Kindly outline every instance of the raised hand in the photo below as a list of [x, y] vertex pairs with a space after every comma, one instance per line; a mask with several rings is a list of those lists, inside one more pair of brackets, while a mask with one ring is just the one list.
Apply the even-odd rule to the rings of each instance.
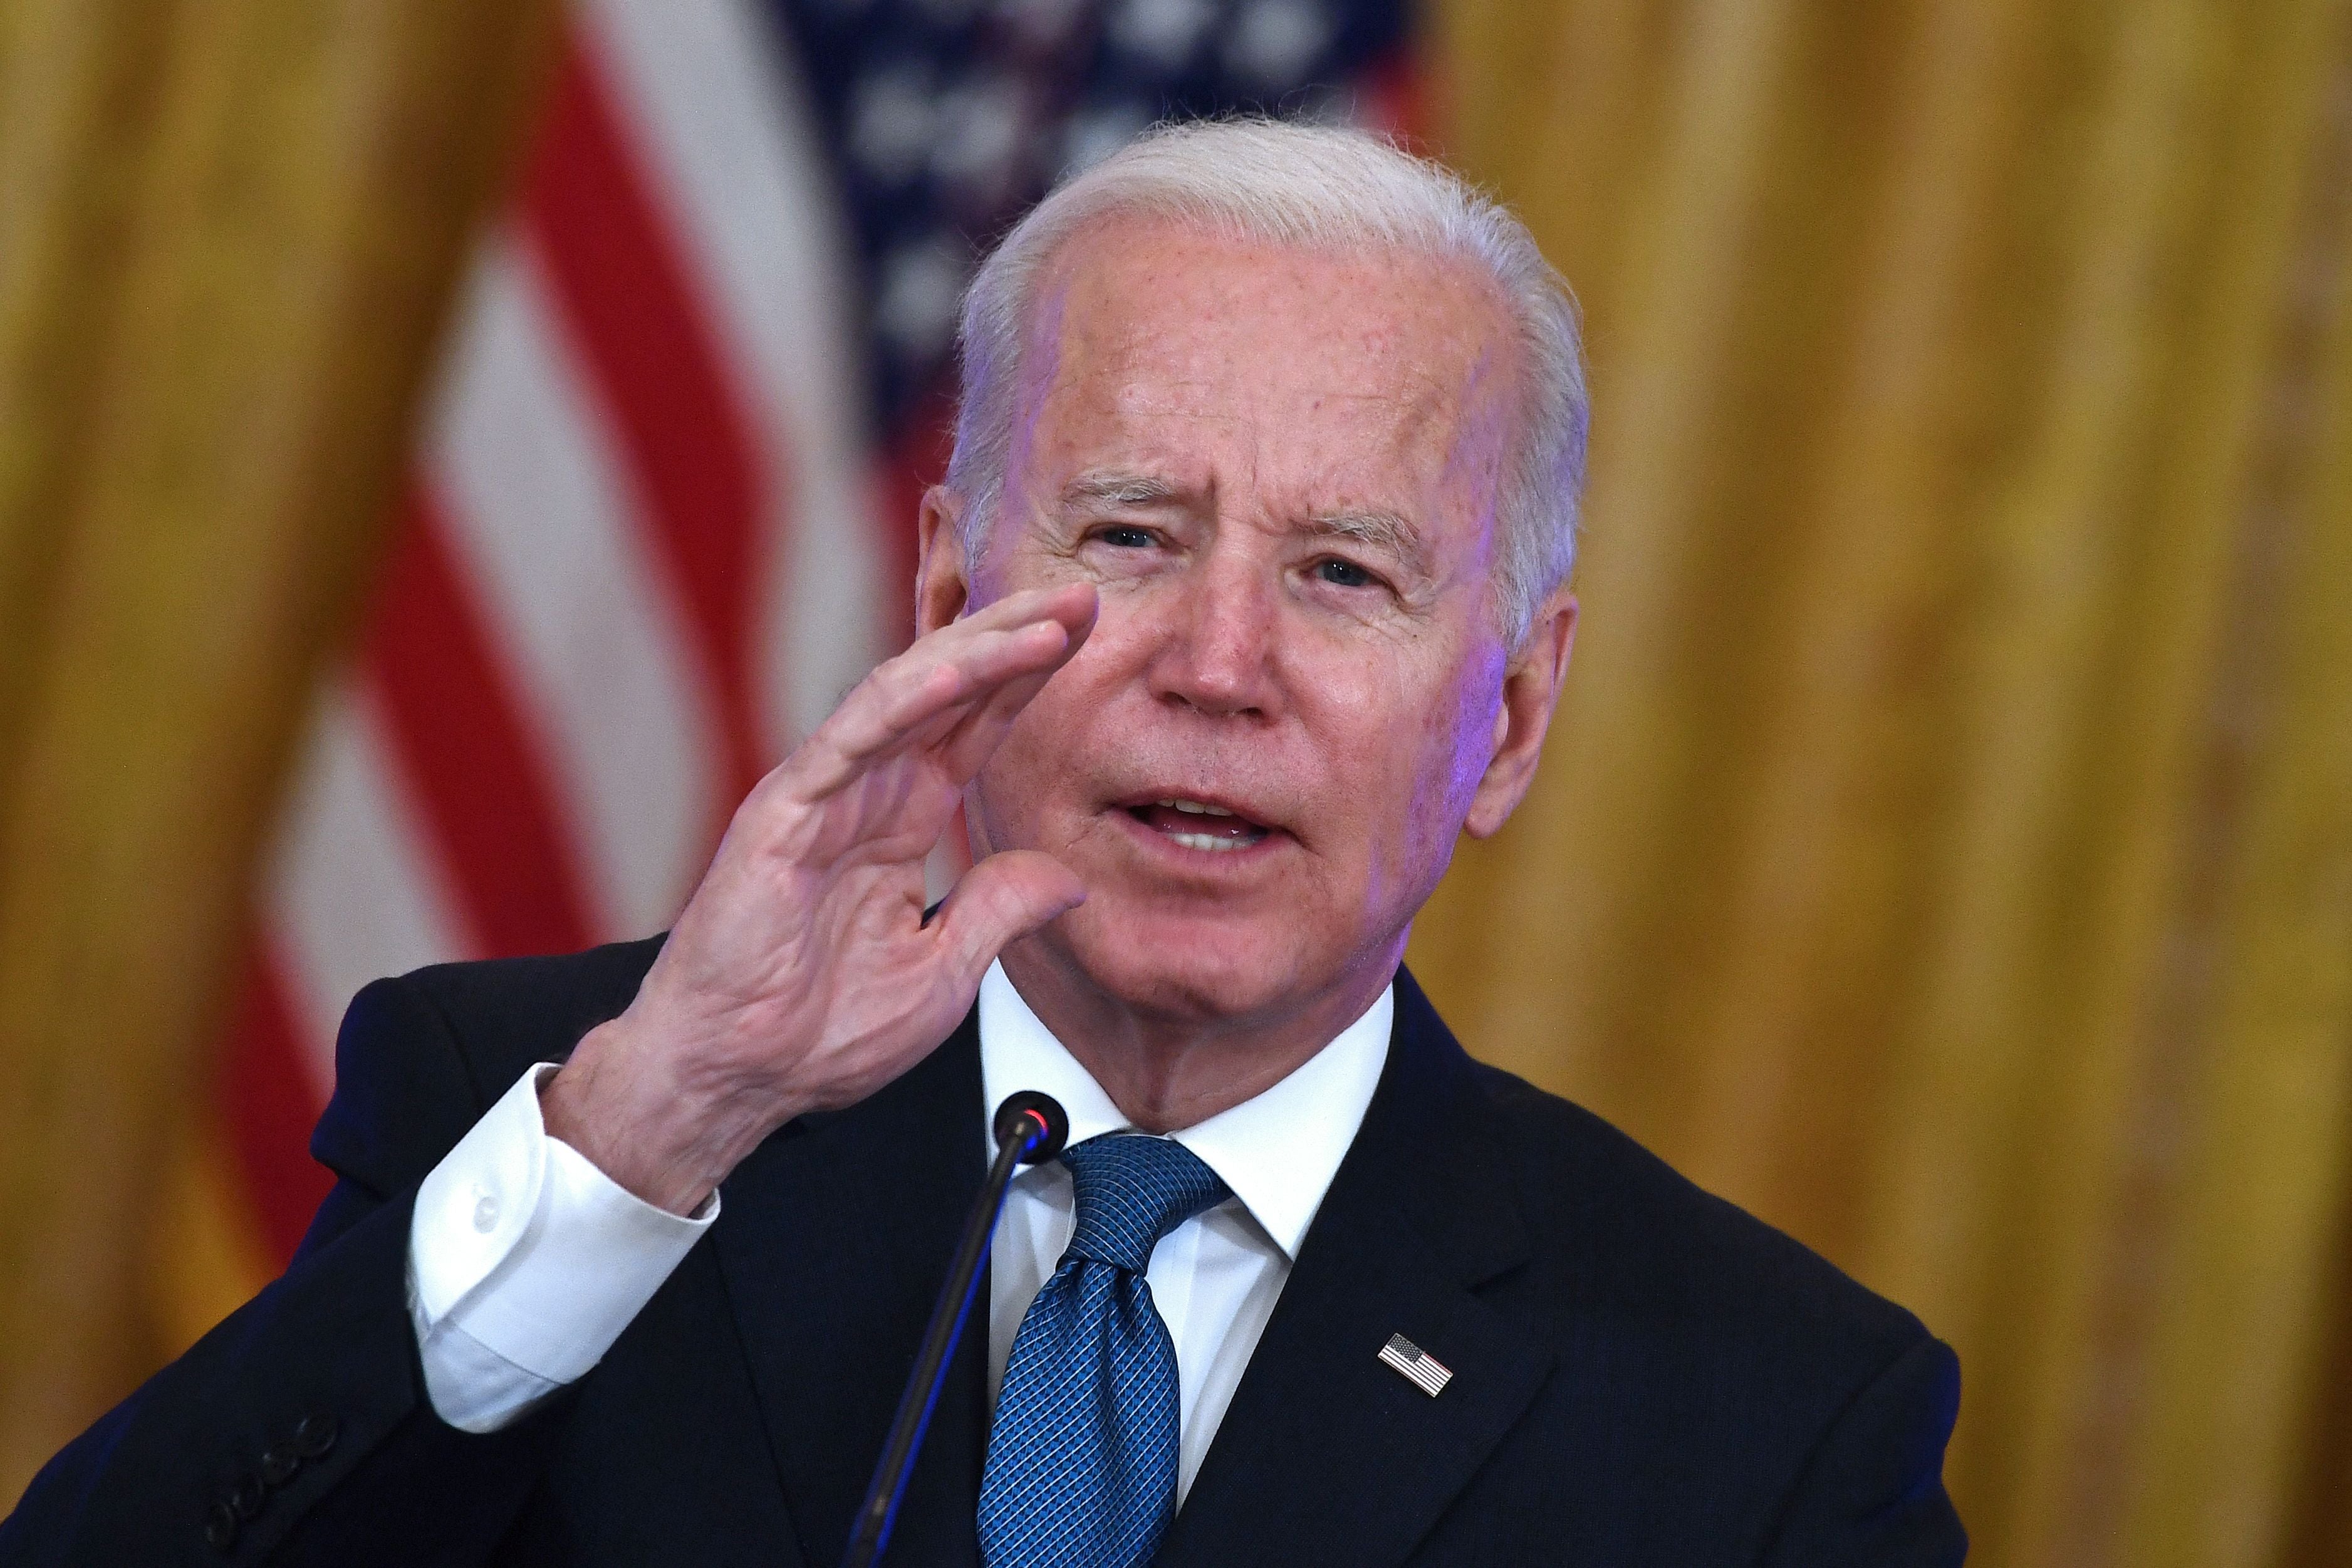
[[1082, 902], [1086, 892], [1067, 868], [1040, 852], [991, 854], [960, 881], [935, 920], [924, 925], [924, 862], [972, 778], [1028, 701], [1084, 642], [1097, 612], [1094, 590], [1082, 585], [1013, 595], [935, 632], [872, 673], [795, 752], [757, 785], [734, 815], [716, 855], [627, 1011], [587, 1035], [541, 1095], [548, 1127], [633, 1193], [679, 1214], [691, 1211], [767, 1134], [804, 1111], [850, 1105], [897, 1077], [944, 1038], [969, 1008], [985, 969], [1003, 946]]

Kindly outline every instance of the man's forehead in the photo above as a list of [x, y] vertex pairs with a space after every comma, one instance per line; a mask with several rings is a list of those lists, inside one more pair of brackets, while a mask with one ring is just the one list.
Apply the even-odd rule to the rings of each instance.
[[[1122, 486], [1140, 504], [1139, 479], [1207, 500], [1238, 484], [1265, 507], [1297, 520], [1334, 517], [1360, 534], [1381, 534], [1380, 520], [1486, 509], [1509, 413], [1504, 320], [1498, 301], [1478, 291], [1472, 269], [1410, 251], [1330, 252], [1238, 241], [1171, 224], [1107, 225], [1057, 259], [1036, 302], [1022, 379], [1026, 385], [1013, 465], [1043, 506], [1103, 501]], [[1073, 495], [1065, 487], [1092, 474], [1117, 482]]]
[[[1234, 355], [1255, 359], [1280, 342], [1284, 365], [1302, 380], [1329, 382], [1331, 396], [1372, 395], [1404, 401], [1446, 394], [1471, 361], [1492, 354], [1507, 328], [1497, 290], [1467, 262], [1394, 246], [1310, 247], [1238, 238], [1164, 218], [1125, 218], [1101, 221], [1076, 233], [1057, 250], [1030, 323], [1032, 346], [1063, 361], [1082, 361], [1093, 371], [1154, 370], [1168, 392], [1181, 393], [1192, 373], [1214, 371]], [[1285, 331], [1311, 321], [1312, 332]]]
[[1280, 267], [1278, 257], [1213, 258], [1204, 267], [1092, 271], [1073, 277], [1068, 293], [1042, 313], [1057, 330], [1033, 368], [1032, 417], [1055, 410], [1055, 423], [1080, 422], [1105, 433], [1194, 423], [1280, 424], [1303, 436], [1310, 428], [1355, 430], [1402, 447], [1451, 441], [1470, 403], [1487, 392], [1496, 344], [1469, 311], [1433, 309], [1403, 287], [1344, 305], [1298, 291], [1333, 279]]

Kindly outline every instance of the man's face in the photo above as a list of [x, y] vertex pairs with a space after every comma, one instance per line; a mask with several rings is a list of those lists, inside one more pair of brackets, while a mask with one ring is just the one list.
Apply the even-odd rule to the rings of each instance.
[[[1496, 293], [1461, 264], [1380, 250], [1353, 257], [1230, 242], [1160, 221], [1114, 220], [1066, 245], [1036, 306], [1003, 502], [980, 559], [966, 570], [972, 601], [1076, 580], [1096, 584], [1101, 610], [1089, 641], [1022, 715], [967, 796], [975, 853], [1029, 847], [1052, 852], [1084, 881], [1088, 901], [1037, 936], [1041, 956], [1139, 1010], [1204, 1022], [1277, 1016], [1389, 972], [1463, 825], [1491, 832], [1526, 787], [1490, 767], [1513, 728], [1491, 585], [1496, 494], [1521, 368]], [[926, 618], [954, 608], [939, 585], [927, 570]]]

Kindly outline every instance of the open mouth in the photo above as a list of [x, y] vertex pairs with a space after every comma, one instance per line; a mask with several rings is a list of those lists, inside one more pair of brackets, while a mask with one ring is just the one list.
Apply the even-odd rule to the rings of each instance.
[[1125, 808], [1133, 818], [1181, 847], [1212, 852], [1229, 852], [1247, 848], [1267, 838], [1270, 830], [1223, 807], [1185, 799], [1168, 799]]

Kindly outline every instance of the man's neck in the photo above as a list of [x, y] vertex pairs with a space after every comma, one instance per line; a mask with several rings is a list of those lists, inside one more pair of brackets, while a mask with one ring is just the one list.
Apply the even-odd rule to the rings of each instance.
[[1198, 1012], [1139, 1008], [1097, 985], [1068, 959], [1033, 939], [1014, 944], [1001, 955], [1007, 976], [1037, 1019], [1089, 1072], [1131, 1124], [1149, 1133], [1166, 1133], [1191, 1127], [1258, 1095], [1296, 1071], [1365, 1013], [1394, 977], [1396, 959], [1349, 972], [1337, 983], [1303, 1000], [1295, 998], [1280, 1011], [1221, 1018]]

